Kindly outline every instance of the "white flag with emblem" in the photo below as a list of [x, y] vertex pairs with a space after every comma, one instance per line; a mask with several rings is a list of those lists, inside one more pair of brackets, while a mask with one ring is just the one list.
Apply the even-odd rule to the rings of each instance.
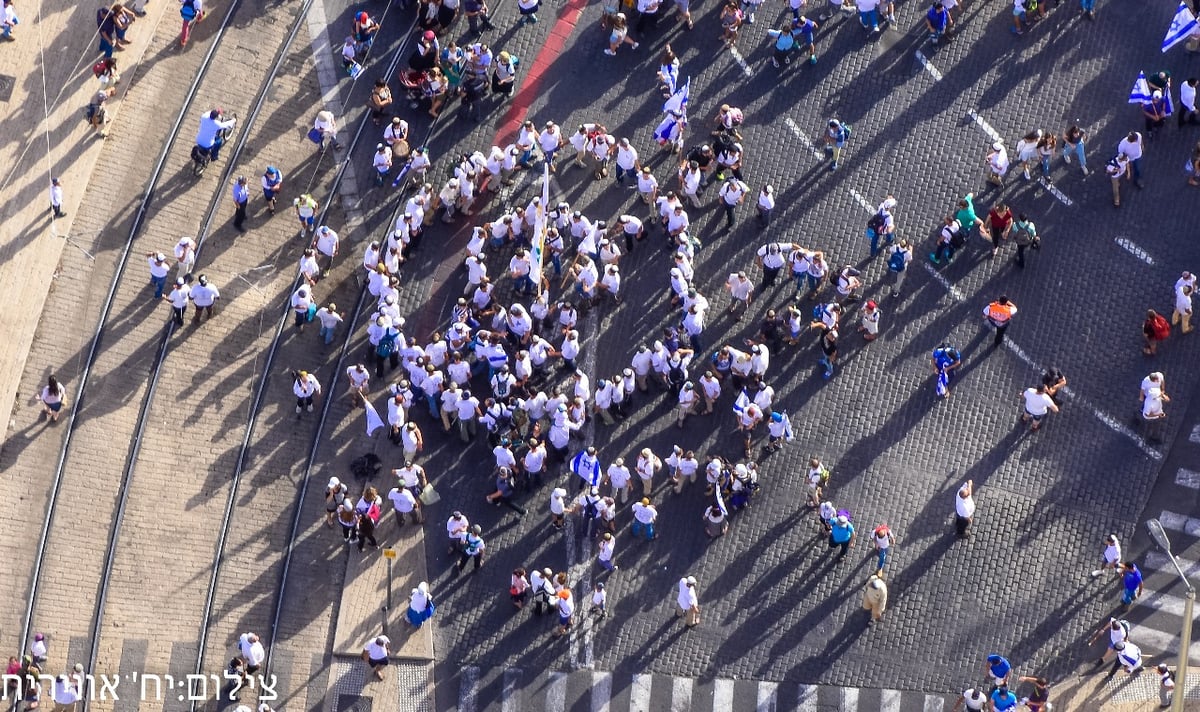
[[1171, 24], [1164, 38], [1161, 49], [1163, 53], [1167, 52], [1170, 48], [1184, 40], [1197, 29], [1197, 19], [1188, 7], [1186, 3], [1181, 1]]

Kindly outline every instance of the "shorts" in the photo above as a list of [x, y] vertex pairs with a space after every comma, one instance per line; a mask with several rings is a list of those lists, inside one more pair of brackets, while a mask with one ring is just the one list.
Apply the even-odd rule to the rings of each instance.
[[276, 193], [273, 189], [265, 188], [263, 190], [264, 199], [269, 200], [274, 200], [276, 197]]
[[385, 657], [386, 658], [380, 659], [376, 659], [372, 658], [368, 660], [371, 667], [380, 667], [389, 665], [389, 659]]
[[62, 405], [61, 401], [55, 403], [47, 404], [47, 407], [53, 412], [60, 412]]
[[1025, 413], [1035, 422], [1039, 422], [1045, 418], [1046, 413], [1038, 415], [1031, 413], [1026, 409]]
[[610, 44], [618, 44], [622, 42], [625, 38], [627, 36], [627, 32], [623, 31], [613, 31], [610, 35], [609, 40]]
[[571, 622], [572, 616], [562, 615], [560, 612], [559, 619], [559, 624], [564, 627], [569, 626]]
[[539, 10], [539, 5], [540, 4], [536, 3], [530, 8], [519, 7], [519, 14], [526, 16], [535, 14]]

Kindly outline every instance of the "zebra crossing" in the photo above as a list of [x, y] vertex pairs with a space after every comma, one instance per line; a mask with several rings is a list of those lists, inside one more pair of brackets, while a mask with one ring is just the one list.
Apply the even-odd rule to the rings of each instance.
[[475, 666], [465, 666], [460, 670], [458, 712], [520, 712], [537, 710], [547, 712], [583, 711], [602, 712], [820, 712], [869, 710], [873, 712], [949, 712], [953, 706], [953, 696], [894, 690], [877, 690], [730, 679], [706, 680], [647, 673], [626, 674], [592, 670], [565, 672], [528, 671], [517, 668], [486, 672]]
[[[1177, 439], [1173, 445], [1144, 515], [1144, 520], [1157, 517], [1171, 541], [1173, 554], [1184, 574], [1196, 585], [1200, 578], [1200, 506], [1200, 471], [1193, 469], [1200, 460], [1200, 421], [1185, 431], [1189, 435]], [[1134, 608], [1124, 615], [1133, 625], [1131, 637], [1145, 653], [1157, 659], [1174, 657], [1178, 654], [1182, 621], [1185, 609], [1185, 589], [1169, 556], [1148, 541], [1145, 555], [1136, 560], [1142, 570], [1144, 581], [1144, 592]], [[1193, 665], [1200, 664], [1200, 641], [1194, 631], [1188, 654]], [[1193, 614], [1200, 614], [1200, 606], [1196, 606]]]

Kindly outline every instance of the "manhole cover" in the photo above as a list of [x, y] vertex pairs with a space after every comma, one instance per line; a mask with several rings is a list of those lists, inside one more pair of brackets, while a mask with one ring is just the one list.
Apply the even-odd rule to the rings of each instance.
[[11, 98], [14, 87], [15, 87], [16, 77], [7, 75], [0, 74], [0, 101], [3, 101], [7, 102]]

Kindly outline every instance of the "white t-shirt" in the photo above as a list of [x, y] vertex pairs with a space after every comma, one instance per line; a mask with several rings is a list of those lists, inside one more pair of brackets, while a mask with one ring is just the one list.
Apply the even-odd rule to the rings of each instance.
[[1115, 564], [1121, 561], [1122, 555], [1120, 544], [1118, 543], [1107, 545], [1104, 552], [1104, 558], [1107, 563], [1116, 565]]
[[955, 499], [956, 514], [960, 517], [964, 518], [968, 518], [972, 517], [976, 508], [972, 495], [964, 498], [956, 494]]
[[1122, 140], [1118, 145], [1118, 153], [1126, 155], [1131, 160], [1141, 159], [1143, 151], [1142, 143], [1140, 134], [1135, 134], [1135, 140], [1131, 141], [1127, 138]]
[[1180, 86], [1180, 103], [1186, 108], [1193, 112], [1196, 108], [1195, 104], [1196, 96], [1196, 88], [1191, 86], [1185, 81]]
[[[367, 653], [370, 660], [382, 660], [387, 658], [388, 654], [387, 645], [390, 645], [390, 639], [386, 636], [379, 636], [370, 642], [364, 649]], [[378, 641], [383, 641], [382, 646]]]
[[1042, 416], [1046, 414], [1054, 404], [1052, 398], [1047, 394], [1038, 392], [1036, 388], [1026, 388], [1023, 394], [1026, 412], [1034, 416]]

